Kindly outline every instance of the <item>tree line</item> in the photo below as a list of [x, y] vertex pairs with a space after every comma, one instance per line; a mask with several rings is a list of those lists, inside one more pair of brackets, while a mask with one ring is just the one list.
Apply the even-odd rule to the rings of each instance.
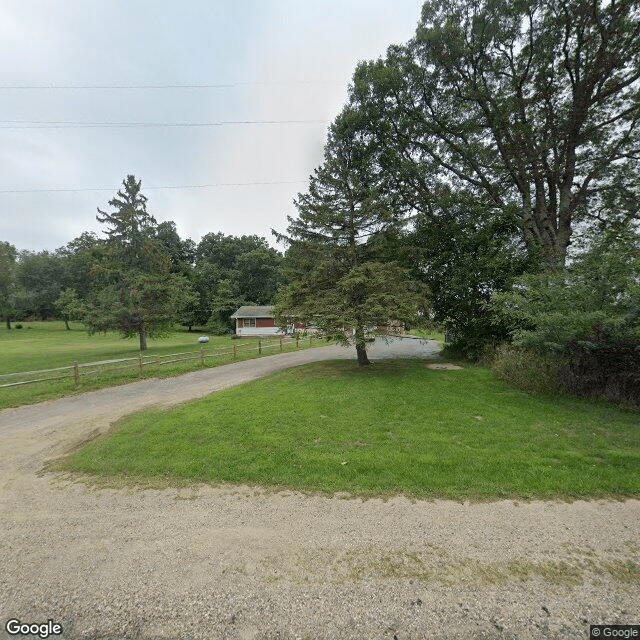
[[88, 231], [55, 251], [19, 251], [7, 242], [0, 242], [0, 309], [8, 330], [13, 320], [58, 318], [65, 321], [67, 329], [71, 320], [81, 320], [91, 332], [114, 330], [126, 337], [138, 336], [141, 350], [146, 349], [146, 337], [161, 335], [177, 323], [189, 327], [207, 327], [211, 332], [226, 333], [232, 328], [229, 317], [242, 304], [269, 304], [282, 280], [282, 255], [259, 236], [227, 236], [221, 233], [208, 233], [196, 244], [192, 239], [181, 239], [172, 220], [159, 223], [147, 209], [147, 199], [142, 192], [141, 181], [129, 174], [115, 197], [109, 200], [109, 211], [98, 210], [97, 220], [103, 225], [105, 238]]

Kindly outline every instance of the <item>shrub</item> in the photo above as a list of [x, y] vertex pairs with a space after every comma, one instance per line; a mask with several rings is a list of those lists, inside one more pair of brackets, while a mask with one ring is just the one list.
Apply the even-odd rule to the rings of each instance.
[[18, 329], [22, 329], [23, 327], [24, 326], [20, 323], [19, 323], [15, 325], [15, 328]]
[[[640, 405], [640, 232], [637, 226], [627, 223], [587, 239], [587, 244], [573, 258], [566, 268], [549, 269], [539, 274], [530, 274], [519, 279], [511, 291], [493, 295], [493, 308], [511, 328], [510, 332], [513, 344], [525, 353], [537, 352], [543, 361], [555, 358], [559, 383], [562, 389], [579, 396], [603, 397], [613, 401]], [[517, 359], [515, 351], [507, 360]]]
[[640, 407], [640, 341], [628, 339], [611, 344], [592, 336], [589, 343], [593, 346], [589, 349], [577, 343], [570, 345], [571, 356], [559, 367], [559, 382], [564, 390], [581, 397], [601, 397], [617, 403], [626, 403]]
[[558, 394], [562, 391], [559, 379], [560, 362], [553, 357], [541, 355], [534, 351], [520, 348], [505, 343], [498, 345], [492, 345], [487, 347], [479, 363], [488, 366], [501, 380], [514, 387], [526, 391]]

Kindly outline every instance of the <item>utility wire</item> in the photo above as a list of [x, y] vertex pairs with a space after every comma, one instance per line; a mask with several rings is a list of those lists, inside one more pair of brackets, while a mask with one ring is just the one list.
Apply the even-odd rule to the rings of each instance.
[[245, 86], [271, 86], [294, 85], [312, 85], [316, 84], [323, 85], [331, 84], [340, 85], [344, 85], [344, 81], [315, 80], [301, 81], [255, 81], [209, 84], [178, 84], [136, 85], [18, 85], [0, 86], [0, 91], [5, 90], [125, 90], [153, 90], [176, 89], [208, 89], [229, 88]]
[[[272, 181], [260, 181], [237, 183], [219, 183], [192, 185], [150, 186], [152, 187], [145, 186], [143, 190], [184, 189], [203, 189], [221, 187], [226, 187], [266, 185], [295, 184], [306, 183], [306, 179], [304, 180]], [[83, 192], [114, 191], [114, 187], [108, 188], [64, 188], [42, 189], [0, 189], [0, 193], [4, 194], [17, 193], [42, 193], [65, 192]]]
[[147, 128], [170, 127], [216, 127], [240, 125], [272, 125], [325, 123], [329, 121], [322, 119], [312, 119], [308, 120], [245, 120], [239, 121], [189, 122], [97, 122], [63, 121], [0, 121], [0, 129], [38, 129], [61, 128]]

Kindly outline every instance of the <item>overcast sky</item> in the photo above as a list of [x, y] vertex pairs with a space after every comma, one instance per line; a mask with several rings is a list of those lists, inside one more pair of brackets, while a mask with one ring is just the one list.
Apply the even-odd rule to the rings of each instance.
[[[181, 236], [198, 242], [205, 233], [219, 231], [231, 235], [258, 234], [273, 242], [269, 229], [285, 230], [287, 214], [294, 215], [293, 198], [306, 189], [308, 176], [321, 162], [327, 127], [346, 102], [347, 89], [357, 62], [383, 56], [389, 44], [405, 42], [413, 35], [422, 5], [418, 0], [115, 0], [1, 0], [0, 15], [0, 238], [26, 250], [56, 249], [87, 230], [102, 231], [95, 219], [97, 207], [105, 209], [128, 173], [141, 179], [149, 210], [159, 221], [174, 220]], [[185, 124], [219, 123], [235, 121], [279, 121], [275, 124], [227, 124], [220, 126], [147, 126], [159, 123]], [[83, 126], [79, 123], [147, 123], [136, 127]], [[232, 85], [187, 88], [183, 85]], [[167, 188], [217, 184], [202, 188]]]

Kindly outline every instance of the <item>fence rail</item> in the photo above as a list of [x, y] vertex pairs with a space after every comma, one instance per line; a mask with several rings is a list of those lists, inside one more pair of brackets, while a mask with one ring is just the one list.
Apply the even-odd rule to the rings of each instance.
[[[294, 337], [280, 337], [275, 340], [258, 338], [256, 342], [246, 343], [213, 350], [202, 347], [197, 351], [165, 354], [144, 355], [141, 351], [139, 356], [86, 363], [80, 363], [76, 361], [71, 365], [41, 370], [0, 374], [0, 389], [16, 387], [41, 382], [47, 382], [67, 379], [74, 381], [76, 388], [80, 387], [82, 376], [128, 370], [138, 369], [139, 376], [143, 377], [146, 368], [181, 362], [199, 361], [200, 368], [206, 366], [207, 360], [231, 356], [236, 359], [243, 354], [255, 351], [260, 355], [266, 350], [278, 349], [282, 352], [285, 345], [295, 344], [298, 350], [302, 341], [298, 335]], [[10, 381], [20, 376], [38, 376], [24, 380]], [[304, 339], [311, 346], [313, 337], [309, 335]], [[68, 372], [64, 375], [51, 376], [47, 374], [63, 372]]]

